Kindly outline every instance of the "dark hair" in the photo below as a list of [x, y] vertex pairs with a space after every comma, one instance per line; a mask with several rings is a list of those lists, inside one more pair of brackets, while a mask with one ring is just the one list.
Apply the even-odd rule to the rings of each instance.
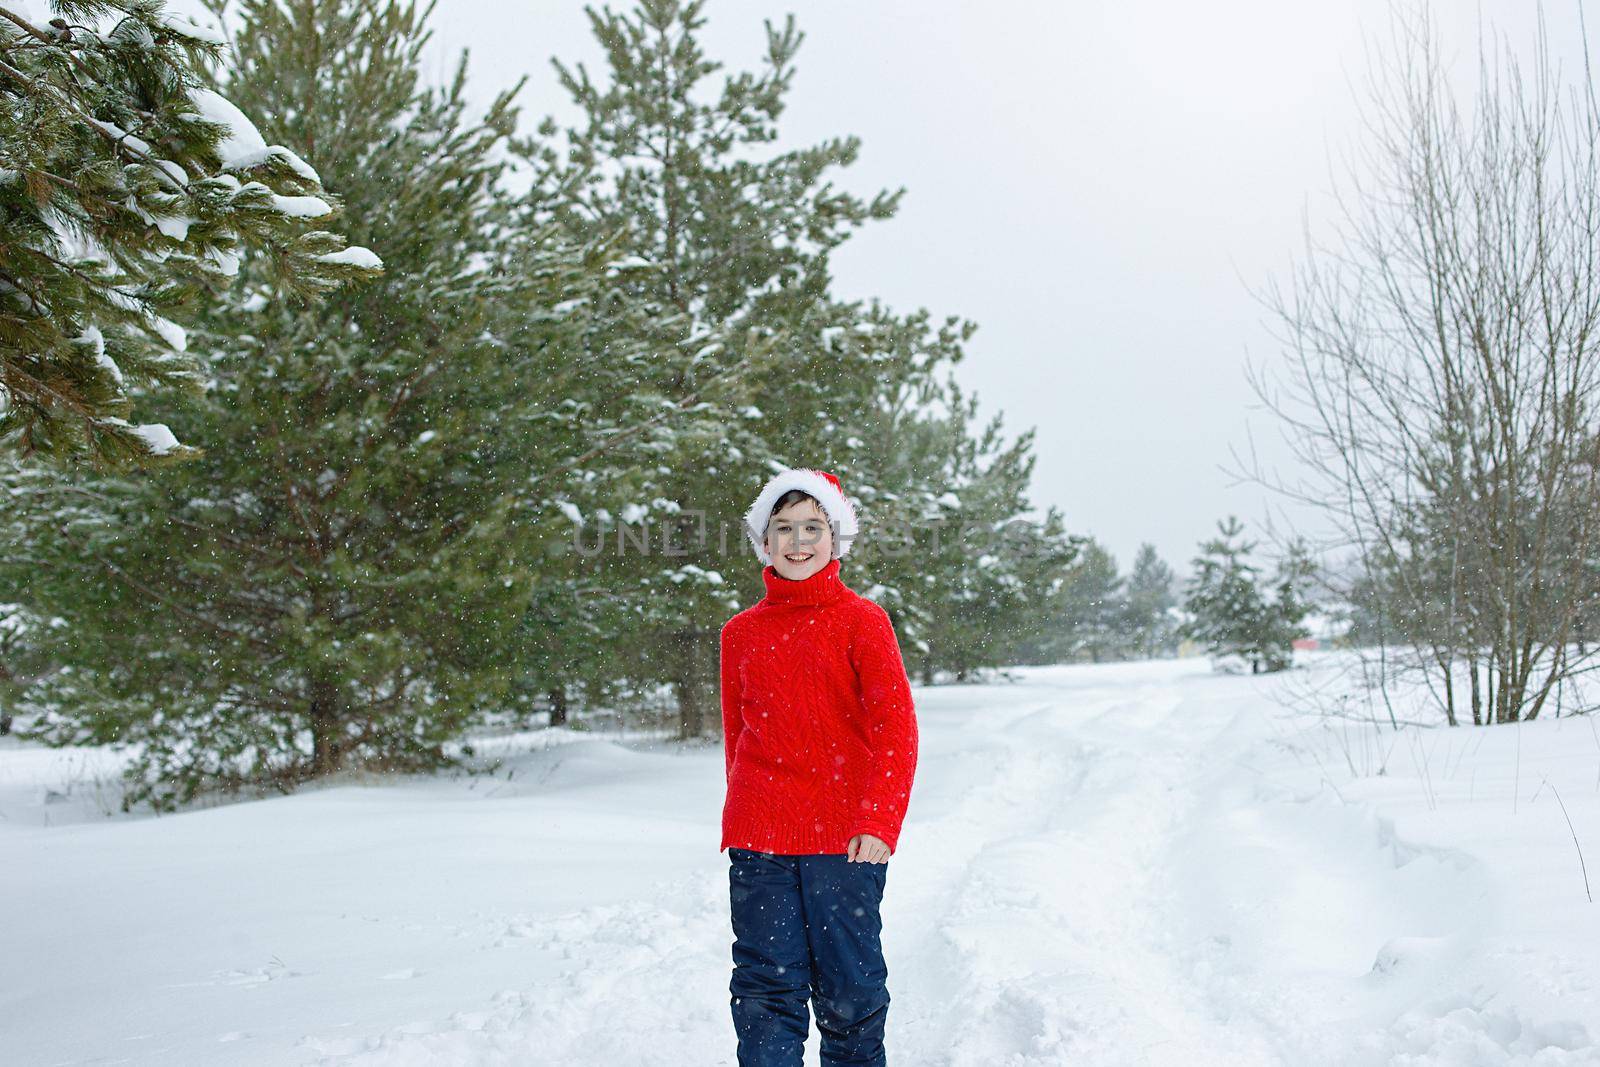
[[[768, 527], [777, 513], [787, 507], [805, 500], [812, 500], [824, 517], [824, 521], [831, 533], [836, 535], [837, 531], [825, 508], [819, 500], [811, 494], [799, 489], [791, 489], [782, 494], [774, 503], [767, 519]], [[834, 540], [835, 552], [837, 549], [837, 536]]]
[[787, 507], [805, 500], [811, 500], [818, 505], [818, 509], [826, 513], [821, 504], [814, 496], [800, 489], [791, 489], [786, 492], [775, 501], [768, 517], [768, 523], [780, 511]]

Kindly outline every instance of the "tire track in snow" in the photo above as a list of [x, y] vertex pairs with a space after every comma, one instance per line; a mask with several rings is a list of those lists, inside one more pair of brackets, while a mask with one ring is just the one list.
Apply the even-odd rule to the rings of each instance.
[[1184, 721], [1177, 713], [1181, 698], [1172, 686], [1064, 690], [1060, 698], [996, 725], [991, 781], [927, 834], [948, 845], [940, 863], [919, 854], [917, 871], [901, 878], [922, 887], [915, 902], [900, 902], [919, 932], [910, 951], [898, 950], [899, 986], [917, 1014], [891, 1021], [905, 1061], [935, 1067], [1016, 1067], [1050, 1064], [1247, 1064], [1273, 1062], [1268, 1046], [1255, 1034], [1240, 1035], [1215, 1017], [1168, 960], [1156, 920], [1168, 907], [1151, 875], [1189, 801], [1187, 765], [1208, 749], [1213, 722]]

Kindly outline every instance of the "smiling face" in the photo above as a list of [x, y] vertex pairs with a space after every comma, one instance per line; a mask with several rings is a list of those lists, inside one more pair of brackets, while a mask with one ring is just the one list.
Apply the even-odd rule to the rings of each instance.
[[833, 534], [827, 516], [814, 499], [806, 497], [778, 510], [769, 521], [764, 544], [778, 574], [787, 579], [800, 580], [815, 574], [828, 564], [832, 556]]

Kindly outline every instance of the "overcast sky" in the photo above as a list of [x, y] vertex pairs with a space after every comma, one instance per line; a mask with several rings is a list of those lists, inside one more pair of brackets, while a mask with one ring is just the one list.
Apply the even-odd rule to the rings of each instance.
[[[1300, 247], [1303, 212], [1315, 224], [1329, 215], [1330, 164], [1357, 133], [1353, 83], [1363, 69], [1363, 32], [1382, 33], [1389, 1], [1179, 0], [805, 0], [710, 0], [704, 38], [708, 52], [731, 70], [757, 68], [765, 42], [762, 21], [794, 12], [805, 36], [780, 133], [788, 147], [852, 133], [864, 140], [859, 163], [833, 174], [837, 184], [867, 198], [879, 188], [908, 187], [897, 218], [863, 227], [834, 256], [837, 293], [848, 299], [878, 296], [898, 310], [960, 315], [979, 324], [956, 377], [979, 396], [983, 414], [1003, 413], [1008, 437], [1036, 427], [1033, 504], [1061, 508], [1070, 530], [1095, 535], [1126, 569], [1139, 543], [1148, 539], [1181, 573], [1218, 518], [1231, 511], [1256, 528], [1278, 499], [1223, 472], [1232, 446], [1283, 467], [1290, 459], [1270, 413], [1254, 409], [1244, 361], [1273, 362], [1277, 349], [1252, 289], [1283, 273]], [[548, 59], [583, 60], [598, 81], [604, 68], [581, 3], [438, 0], [431, 65], [442, 81], [462, 47], [470, 48], [471, 84], [481, 100], [525, 74], [524, 118], [574, 116]], [[1535, 5], [1527, 0], [1435, 0], [1449, 48], [1470, 61], [1480, 12], [1525, 44], [1532, 41]], [[1577, 0], [1545, 5], [1552, 43], [1571, 63], [1581, 62]], [[1590, 0], [1590, 21], [1600, 26], [1600, 3]], [[1289, 511], [1290, 521], [1306, 526], [1313, 517]]]

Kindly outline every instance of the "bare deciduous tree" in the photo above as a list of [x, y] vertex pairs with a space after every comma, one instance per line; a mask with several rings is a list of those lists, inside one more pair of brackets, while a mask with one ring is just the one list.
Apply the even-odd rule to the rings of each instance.
[[1361, 664], [1386, 698], [1400, 677], [1422, 681], [1448, 722], [1500, 723], [1531, 719], [1594, 663], [1581, 623], [1594, 615], [1597, 538], [1600, 534], [1600, 198], [1600, 119], [1589, 72], [1568, 80], [1551, 58], [1542, 18], [1532, 61], [1524, 64], [1493, 30], [1479, 42], [1476, 93], [1461, 103], [1452, 90], [1435, 28], [1421, 7], [1396, 10], [1391, 34], [1372, 54], [1363, 110], [1365, 139], [1338, 200], [1332, 238], [1307, 243], [1287, 286], [1272, 284], [1264, 295], [1287, 353], [1287, 375], [1250, 374], [1257, 396], [1282, 419], [1306, 474], [1292, 484], [1273, 478], [1272, 487], [1324, 510], [1338, 534], [1324, 546], [1352, 553], [1358, 564], [1344, 593], [1373, 619], [1378, 639]]

